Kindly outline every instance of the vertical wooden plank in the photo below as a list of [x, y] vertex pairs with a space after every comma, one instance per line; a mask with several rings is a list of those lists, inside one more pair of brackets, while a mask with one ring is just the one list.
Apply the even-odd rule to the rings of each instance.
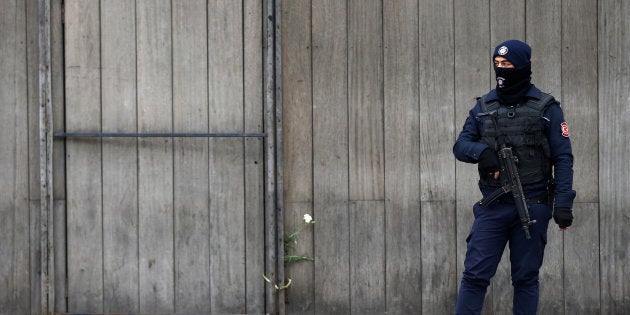
[[490, 0], [490, 29], [491, 49], [492, 49], [501, 42], [510, 39], [514, 39], [525, 40], [525, 12], [526, 0]]
[[[245, 251], [244, 175], [244, 143], [242, 139], [211, 139], [209, 148], [210, 248], [210, 294], [211, 312], [216, 313], [245, 313], [245, 262], [242, 258]], [[208, 2], [208, 17], [209, 121], [209, 132], [242, 132], [244, 126], [243, 83], [243, 8], [241, 2], [225, 0]]]
[[[28, 136], [27, 95], [26, 20], [26, 8], [22, 1], [5, 1], [0, 4], [0, 71], [0, 105], [0, 125], [10, 127], [0, 133], [0, 167], [2, 171], [0, 175], [0, 238], [4, 241], [0, 242], [0, 286], [4, 288], [0, 294], [0, 308], [3, 312], [19, 314], [29, 313], [31, 303], [30, 282], [29, 245], [28, 160]], [[39, 263], [36, 257], [31, 258]]]
[[345, 1], [329, 0], [314, 0], [312, 4], [312, 41], [313, 51], [312, 62], [313, 80], [313, 190], [314, 216], [317, 221], [314, 227], [314, 252], [315, 256], [314, 267], [314, 289], [315, 295], [314, 314], [350, 314], [349, 242], [348, 229], [349, 225], [348, 202], [348, 156], [347, 41], [347, 5]]
[[34, 243], [39, 243], [40, 237], [40, 221], [41, 223], [40, 212], [41, 208], [39, 200], [29, 200], [29, 216], [30, 220], [29, 233], [29, 240], [36, 240], [32, 242], [29, 241], [29, 253], [30, 257], [29, 261], [30, 265], [29, 273], [30, 277], [29, 285], [30, 293], [30, 298], [29, 307], [25, 310], [34, 314], [40, 312], [41, 312], [41, 266], [40, 245], [30, 245]]
[[[483, 57], [487, 64], [491, 66], [491, 55], [495, 46], [504, 41], [510, 39], [514, 39], [525, 40], [525, 0], [510, 0], [508, 1], [490, 0], [490, 42], [489, 53]], [[511, 268], [509, 260], [509, 248], [506, 246], [496, 274], [492, 280], [492, 308], [495, 313], [508, 313], [512, 312], [513, 295], [514, 291], [511, 282]], [[494, 73], [492, 73], [490, 81], [491, 86], [494, 87], [496, 83]]]
[[[209, 230], [208, 213], [209, 208], [208, 197], [208, 139], [200, 138], [175, 138], [174, 169], [175, 249], [175, 312], [185, 314], [210, 313], [209, 286], [209, 246], [207, 234]], [[172, 1], [173, 15], [173, 115], [175, 132], [208, 132], [207, 48], [206, 2], [201, 0], [191, 1]]]
[[[66, 228], [65, 157], [65, 147], [62, 139], [53, 139], [53, 156], [52, 160], [53, 166], [53, 183], [54, 235], [55, 250], [53, 254], [55, 261], [55, 278], [54, 289], [55, 309], [51, 311], [62, 312], [66, 312], [66, 280], [67, 276], [66, 271]], [[64, 101], [65, 97], [64, 84], [64, 66], [63, 59], [64, 47], [62, 13], [62, 5], [61, 1], [51, 1], [51, 43], [52, 49], [51, 53], [52, 65], [52, 85], [53, 131], [65, 130], [64, 115]]]
[[459, 275], [455, 271], [456, 267], [455, 256], [455, 232], [454, 228], [455, 217], [454, 213], [455, 201], [444, 200], [446, 201], [429, 201], [421, 203], [422, 211], [421, 223], [422, 235], [422, 289], [422, 314], [448, 314], [453, 313], [457, 294], [457, 279]]
[[[173, 244], [174, 240], [173, 229], [173, 146], [172, 139], [139, 139], [138, 159], [139, 247], [139, 303], [140, 313], [174, 313], [174, 279]], [[137, 57], [137, 84], [138, 132], [172, 132], [172, 66], [171, 3], [167, 0], [144, 0], [136, 2]]]
[[[471, 6], [468, 1], [454, 1], [455, 43], [454, 55], [455, 71], [455, 121], [457, 133], [461, 130], [469, 111], [475, 105], [475, 97], [481, 96], [486, 93], [490, 87], [488, 83], [491, 79], [491, 55], [489, 27], [489, 0], [478, 2], [476, 6]], [[461, 279], [466, 248], [465, 240], [469, 233], [473, 221], [472, 206], [481, 196], [476, 183], [478, 177], [476, 165], [457, 162], [455, 171], [456, 173], [457, 227], [458, 279]], [[487, 294], [484, 309], [486, 315], [489, 309], [488, 305], [492, 305], [491, 295]]]
[[597, 3], [592, 1], [569, 0], [562, 2], [562, 96], [565, 112], [565, 117], [568, 122], [571, 136], [573, 153], [575, 157], [574, 166], [576, 173], [574, 180], [574, 188], [577, 192], [576, 202], [597, 202], [599, 197], [598, 185], [593, 185], [592, 179], [598, 177], [598, 154], [594, 154], [598, 147], [597, 133], [592, 131], [597, 130], [598, 121], [597, 116], [597, 61], [598, 44], [597, 29]]
[[49, 1], [41, 0], [38, 4], [37, 16], [38, 26], [38, 94], [39, 120], [38, 124], [39, 134], [39, 151], [40, 197], [40, 215], [41, 219], [40, 232], [43, 237], [40, 237], [40, 253], [41, 275], [40, 284], [42, 292], [41, 312], [45, 313], [54, 310], [55, 293], [54, 288], [55, 279], [54, 240], [54, 209], [52, 188], [52, 129], [53, 125], [52, 97], [51, 31], [51, 9]]
[[[33, 149], [29, 151], [29, 195], [39, 199], [40, 190], [39, 149], [38, 151], [39, 143], [39, 77], [39, 22], [38, 18], [39, 4], [39, 0], [28, 0], [23, 2], [26, 8], [25, 24], [26, 34], [26, 42], [27, 48], [25, 52], [27, 60], [27, 65], [26, 73], [28, 93], [27, 103], [28, 113], [28, 146]], [[39, 304], [34, 310], [40, 311]]]
[[[627, 144], [628, 130], [630, 130], [630, 116], [627, 111], [630, 106], [630, 65], [627, 61], [630, 48], [630, 23], [627, 18], [630, 14], [630, 3], [618, 1], [599, 1], [599, 16], [598, 76], [599, 102], [598, 114], [599, 120], [599, 171], [600, 231], [601, 307], [601, 314], [618, 314], [626, 312], [630, 309], [630, 270], [627, 262], [630, 219], [627, 214], [630, 204], [627, 189], [630, 185], [630, 177], [625, 170], [630, 169], [630, 164], [627, 158], [630, 154], [630, 148]], [[580, 218], [576, 218], [586, 224], [595, 224]]]
[[[419, 12], [420, 28], [419, 59], [420, 65], [419, 88], [420, 118], [419, 122], [421, 159], [420, 161], [421, 183], [420, 197], [422, 201], [442, 201], [455, 199], [455, 191], [452, 187], [455, 183], [455, 159], [452, 153], [453, 143], [463, 122], [453, 120], [455, 113], [455, 98], [453, 94], [455, 87], [454, 37], [453, 3], [436, 0], [421, 3]], [[465, 105], [470, 107], [471, 97], [466, 96]], [[474, 61], [483, 62], [482, 58], [476, 57]], [[476, 89], [470, 94], [479, 93]]]
[[[306, 213], [312, 214], [313, 173], [312, 158], [312, 127], [311, 36], [311, 0], [284, 0], [282, 4], [282, 39], [284, 43], [282, 48], [283, 124], [284, 146], [284, 166], [285, 234], [291, 233], [303, 225], [302, 217]], [[291, 278], [293, 283], [286, 293], [287, 312], [305, 314], [313, 311], [313, 264], [308, 262], [291, 263], [286, 266], [286, 277]], [[284, 254], [304, 255], [313, 256], [312, 228], [299, 233], [297, 244], [293, 245], [293, 252]]]
[[570, 230], [564, 232], [564, 255], [565, 259], [564, 272], [564, 298], [565, 314], [596, 314], [601, 312], [600, 301], [600, 278], [599, 237], [593, 237], [598, 235], [599, 228], [596, 215], [599, 205], [595, 203], [575, 203], [573, 209], [576, 218]]
[[350, 306], [353, 314], [372, 314], [385, 313], [385, 259], [384, 248], [385, 244], [384, 215], [383, 216], [384, 202], [380, 201], [350, 201], [349, 217], [350, 245]]
[[[90, 140], [71, 140], [67, 142], [67, 203], [68, 307], [70, 312], [103, 312], [102, 237], [101, 144], [99, 140]], [[99, 1], [65, 1], [66, 17], [65, 21], [66, 55], [65, 60], [66, 82], [66, 116], [67, 132], [101, 131], [100, 50]]]
[[[444, 314], [453, 312], [457, 291], [457, 267], [458, 261], [457, 250], [456, 227], [455, 161], [452, 151], [452, 146], [462, 122], [452, 120], [455, 115], [455, 107], [454, 20], [454, 11], [453, 2], [435, 0], [421, 2], [419, 13], [420, 27], [420, 53], [419, 57], [420, 67], [419, 85], [420, 119], [419, 123], [420, 145], [420, 195], [422, 214], [421, 218], [422, 280], [422, 312], [430, 314]], [[469, 182], [471, 186], [475, 183]]]
[[67, 258], [66, 254], [67, 250], [66, 242], [66, 204], [65, 200], [56, 200], [53, 207], [54, 211], [54, 234], [55, 250], [54, 254], [55, 264], [55, 281], [53, 290], [55, 290], [54, 312], [67, 312], [66, 301], [67, 292], [66, 290], [67, 272], [66, 268], [67, 264]]
[[350, 209], [350, 278], [351, 310], [358, 313], [373, 312], [385, 311], [385, 293], [384, 286], [385, 260], [374, 257], [384, 257], [384, 235], [377, 232], [383, 232], [384, 219], [384, 177], [383, 106], [382, 3], [375, 1], [348, 1], [348, 85], [349, 161], [349, 198], [352, 202]]
[[387, 255], [386, 268], [386, 301], [388, 314], [404, 314], [417, 312], [422, 309], [421, 288], [422, 281], [420, 241], [420, 206], [418, 195], [420, 188], [420, 135], [418, 131], [419, 108], [418, 89], [418, 30], [418, 3], [414, 0], [409, 1], [383, 1], [384, 81], [384, 143], [385, 149], [384, 158], [386, 162], [384, 166], [385, 182], [385, 230]]
[[[587, 251], [597, 252], [599, 248], [590, 242], [599, 242], [600, 231], [594, 226], [599, 219], [598, 209], [589, 204], [599, 202], [599, 192], [598, 185], [593, 185], [593, 178], [597, 178], [599, 164], [597, 150], [599, 146], [597, 133], [592, 131], [598, 130], [597, 40], [597, 2], [581, 1], [569, 0], [562, 3], [562, 96], [564, 112], [570, 130], [574, 159], [574, 188], [578, 193], [574, 204], [575, 228], [564, 234], [564, 284], [565, 310], [566, 314], [577, 313], [594, 313], [600, 306], [599, 278], [599, 257], [595, 255], [586, 255]], [[573, 286], [578, 283], [584, 283], [589, 285]], [[572, 242], [573, 238], [579, 238], [580, 241]], [[586, 224], [581, 229], [579, 222]], [[589, 240], [588, 243], [579, 242]]]
[[[263, 143], [261, 138], [245, 138], [245, 203], [246, 269], [246, 313], [264, 313], [265, 302], [264, 289], [265, 282], [261, 281], [261, 276], [264, 272], [264, 223], [264, 204]], [[263, 81], [261, 48], [263, 36], [262, 25], [263, 14], [261, 1], [253, 0], [244, 0], [244, 48], [244, 102], [245, 132], [263, 132], [263, 93], [261, 81]]]
[[[264, 282], [260, 282], [260, 275], [264, 273], [264, 224], [264, 205], [263, 140], [259, 138], [245, 138], [245, 179], [246, 239], [246, 269], [247, 273], [246, 288], [247, 313], [263, 313], [265, 305]], [[254, 0], [246, 0], [245, 5], [245, 55], [245, 130], [253, 132], [263, 132], [263, 97], [261, 81], [262, 77], [262, 57], [260, 53], [260, 47], [262, 40], [262, 3]]]
[[[561, 55], [562, 51], [561, 42], [561, 1], [534, 0], [526, 3], [526, 36], [527, 42], [532, 48], [532, 83], [542, 90], [553, 95], [560, 101], [562, 96], [561, 83]], [[563, 234], [552, 220], [549, 225], [543, 265], [540, 271], [540, 300], [538, 310], [540, 314], [559, 314], [563, 312], [564, 306], [562, 287], [563, 283], [563, 247]], [[566, 112], [571, 110], [570, 105], [562, 107]]]
[[[53, 0], [51, 7], [51, 26], [52, 30], [51, 39], [52, 50], [51, 54], [52, 62], [52, 80], [53, 126], [53, 131], [60, 131], [65, 130], [65, 89], [64, 82], [65, 78], [64, 59], [64, 37], [63, 8], [63, 4], [61, 0]], [[63, 138], [54, 138], [53, 155], [53, 191], [55, 200], [65, 199], [66, 184], [65, 163], [65, 147]], [[63, 213], [65, 216], [65, 207]]]
[[[137, 184], [137, 139], [105, 139], [102, 144], [103, 156], [103, 264], [104, 313], [131, 313], [139, 311], [138, 290], [138, 216], [137, 207], [138, 203]], [[125, 0], [101, 2], [102, 116], [103, 131], [112, 132], [137, 132], [136, 82], [136, 60], [135, 5], [133, 1]]]
[[350, 183], [350, 200], [382, 200], [384, 195], [383, 156], [383, 103], [382, 86], [383, 76], [382, 35], [382, 18], [381, 3], [374, 0], [368, 1], [350, 1], [348, 9], [348, 40], [349, 120]]
[[27, 107], [27, 132], [26, 140], [28, 151], [28, 169], [24, 174], [28, 179], [28, 193], [30, 213], [29, 217], [30, 221], [30, 258], [30, 311], [35, 314], [42, 311], [42, 270], [41, 241], [40, 236], [42, 230], [40, 196], [40, 183], [39, 132], [39, 74], [39, 45], [38, 0], [28, 0], [21, 3], [25, 9], [24, 23], [25, 37], [26, 50], [24, 52], [26, 63], [25, 73], [27, 94], [23, 104]]

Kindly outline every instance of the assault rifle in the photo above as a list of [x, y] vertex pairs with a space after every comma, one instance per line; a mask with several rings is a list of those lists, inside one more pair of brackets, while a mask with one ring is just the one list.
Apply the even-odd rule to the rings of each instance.
[[498, 155], [500, 164], [501, 183], [502, 187], [480, 200], [479, 205], [486, 206], [504, 194], [511, 192], [517, 209], [523, 230], [527, 239], [531, 238], [528, 227], [537, 221], [530, 219], [529, 211], [524, 194], [517, 167], [518, 159], [513, 153], [512, 148], [506, 145], [505, 140], [505, 136], [500, 129], [497, 120], [498, 113], [495, 109], [491, 111], [477, 114], [477, 117], [491, 117], [497, 133], [497, 142], [499, 145]]

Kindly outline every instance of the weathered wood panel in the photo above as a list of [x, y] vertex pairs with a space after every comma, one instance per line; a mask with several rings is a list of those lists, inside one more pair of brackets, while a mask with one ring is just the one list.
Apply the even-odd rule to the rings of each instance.
[[[138, 290], [138, 246], [137, 139], [105, 139], [102, 144], [103, 181], [102, 186], [103, 212], [103, 313], [133, 313], [139, 311]], [[101, 19], [102, 105], [102, 130], [110, 132], [137, 132], [136, 96], [136, 38], [134, 30], [136, 25], [135, 12], [135, 5], [132, 0], [101, 2]]]
[[599, 194], [598, 189], [599, 185], [594, 181], [597, 177], [598, 167], [598, 140], [596, 131], [598, 123], [597, 116], [598, 87], [597, 82], [597, 46], [598, 42], [597, 33], [597, 3], [592, 1], [569, 0], [562, 4], [562, 98], [565, 110], [565, 117], [569, 125], [573, 150], [575, 175], [574, 180], [574, 188], [577, 192], [576, 202], [598, 202]]
[[[628, 187], [630, 187], [630, 177], [627, 171], [630, 167], [630, 163], [627, 157], [630, 156], [630, 146], [628, 146], [628, 130], [630, 130], [630, 65], [627, 61], [630, 48], [630, 24], [627, 18], [630, 14], [630, 6], [629, 2], [609, 1], [599, 1], [599, 24], [598, 70], [599, 108], [598, 112], [599, 124], [599, 212], [601, 287], [601, 313], [606, 314], [620, 314], [630, 312], [630, 271], [628, 265], [628, 246], [630, 218], [628, 214], [630, 203], [628, 196]], [[592, 220], [584, 224], [594, 225], [596, 221]]]
[[[75, 140], [66, 143], [67, 178], [67, 228], [68, 286], [68, 310], [72, 312], [103, 312], [102, 219], [102, 201], [101, 144], [99, 140]], [[66, 84], [66, 120], [68, 131], [75, 132], [99, 131], [101, 127], [101, 81], [99, 9], [99, 1], [65, 1], [66, 16], [65, 23], [66, 53], [65, 58]]]
[[[264, 292], [265, 282], [259, 280], [264, 272], [264, 255], [265, 251], [264, 224], [264, 196], [263, 189], [264, 183], [263, 164], [263, 141], [259, 138], [245, 138], [245, 179], [245, 230], [246, 242], [245, 246], [246, 276], [246, 313], [263, 313], [265, 309], [265, 297]], [[263, 77], [261, 48], [262, 42], [263, 1], [253, 0], [245, 0], [243, 11], [244, 40], [243, 44], [244, 90], [244, 131], [249, 132], [263, 132], [263, 91], [261, 82]]]
[[315, 276], [314, 283], [315, 300], [314, 309], [316, 314], [346, 314], [350, 312], [349, 226], [348, 193], [348, 116], [347, 45], [346, 2], [333, 0], [320, 0], [312, 2], [313, 92], [313, 191], [314, 217], [317, 222], [314, 227], [314, 272]]
[[418, 195], [420, 188], [420, 142], [418, 130], [419, 124], [418, 53], [418, 1], [385, 1], [383, 5], [383, 59], [384, 75], [383, 79], [384, 107], [384, 152], [385, 200], [385, 234], [387, 255], [385, 277], [387, 313], [392, 314], [406, 314], [421, 309], [422, 277], [420, 265], [421, 253], [420, 205]]
[[[138, 158], [138, 213], [139, 253], [139, 308], [141, 313], [174, 313], [174, 256], [173, 161], [173, 142], [171, 138], [139, 139]], [[138, 132], [171, 132], [173, 127], [173, 113], [172, 100], [173, 96], [171, 16], [171, 3], [167, 0], [156, 1], [148, 0], [136, 2], [137, 62], [137, 88]]]
[[28, 171], [22, 175], [28, 177], [28, 189], [30, 227], [30, 290], [31, 300], [30, 309], [31, 313], [42, 312], [42, 287], [44, 283], [41, 276], [44, 269], [42, 265], [41, 247], [43, 242], [39, 241], [42, 229], [42, 210], [40, 202], [41, 197], [40, 152], [40, 134], [39, 123], [40, 119], [39, 96], [39, 21], [39, 1], [29, 0], [19, 4], [26, 9], [24, 24], [26, 31], [25, 41], [26, 45], [25, 57], [26, 63], [26, 82], [27, 94], [23, 104], [27, 107], [28, 125], [26, 143], [28, 150]]
[[[30, 222], [29, 209], [29, 179], [28, 124], [27, 56], [26, 31], [27, 11], [23, 1], [3, 1], [0, 5], [0, 65], [0, 124], [3, 128], [0, 134], [0, 194], [0, 265], [0, 286], [3, 288], [0, 293], [0, 313], [15, 314], [26, 314], [30, 312], [31, 302], [30, 277], [38, 278], [31, 268], [31, 261], [40, 261], [36, 257], [30, 258], [29, 226]], [[32, 243], [36, 247], [37, 241]]]
[[[68, 139], [69, 187], [76, 190], [69, 195], [69, 294], [69, 311], [91, 312], [164, 313], [259, 312], [264, 309], [263, 255], [265, 248], [263, 216], [262, 139], [142, 138], [138, 140], [121, 138]], [[68, 91], [77, 94], [69, 102], [73, 115], [68, 121], [68, 131], [147, 132], [245, 132], [262, 132], [262, 57], [260, 53], [262, 17], [261, 2], [145, 1], [118, 1], [114, 2], [69, 2], [67, 57]], [[86, 214], [84, 208], [95, 205], [99, 214]], [[78, 281], [87, 269], [92, 280]], [[88, 233], [80, 225], [84, 223], [90, 224]], [[82, 198], [77, 206], [75, 191]], [[79, 165], [75, 156], [84, 157]], [[86, 185], [88, 178], [95, 184]], [[81, 121], [80, 116], [92, 117]]]
[[386, 309], [385, 300], [385, 252], [384, 206], [384, 202], [376, 200], [360, 201], [350, 201], [349, 218], [350, 267], [350, 306], [352, 314], [375, 314], [384, 313]]
[[[29, 170], [28, 174], [29, 190], [29, 195], [35, 196], [38, 200], [41, 188], [40, 184], [39, 149], [39, 115], [40, 111], [39, 104], [39, 29], [39, 23], [38, 19], [39, 13], [39, 1], [33, 0], [28, 0], [21, 3], [26, 9], [26, 19], [25, 21], [27, 50], [25, 51], [27, 72], [27, 87], [29, 92], [27, 96], [28, 118], [28, 138], [27, 142], [29, 147], [34, 149], [29, 151]], [[35, 305], [32, 311], [40, 311], [40, 305]], [[39, 216], [39, 210], [37, 215]]]
[[356, 313], [376, 313], [385, 311], [385, 292], [384, 288], [385, 276], [385, 239], [383, 227], [385, 218], [384, 199], [384, 155], [383, 92], [382, 88], [383, 76], [383, 43], [382, 36], [373, 36], [382, 33], [382, 2], [374, 0], [368, 1], [348, 1], [348, 83], [349, 195], [350, 207], [349, 211], [350, 255], [350, 310]]
[[457, 259], [457, 235], [455, 160], [452, 154], [452, 145], [462, 122], [453, 123], [455, 108], [454, 6], [453, 2], [434, 0], [436, 1], [422, 1], [420, 5], [419, 56], [420, 63], [419, 82], [420, 119], [418, 130], [420, 141], [420, 189], [422, 233], [421, 253], [422, 261], [422, 312], [428, 314], [445, 314], [453, 312], [454, 298], [457, 293]]
[[[630, 176], [627, 172], [630, 168], [630, 147], [628, 143], [628, 131], [630, 127], [630, 63], [627, 62], [630, 49], [630, 23], [628, 19], [630, 15], [630, 3], [618, 1], [600, 1], [598, 9], [599, 15], [598, 77], [599, 101], [598, 111], [599, 151], [599, 212], [601, 287], [601, 314], [621, 314], [630, 312], [630, 268], [628, 264], [630, 218], [627, 213], [630, 206], [628, 190], [630, 186]], [[596, 225], [596, 220], [584, 221], [587, 225]]]
[[[612, 1], [533, 1], [489, 1], [473, 6], [465, 2], [379, 1], [369, 29], [357, 31], [355, 6], [360, 3], [318, 0], [287, 4], [284, 11], [312, 7], [312, 22], [307, 12], [291, 12], [295, 22], [311, 28], [312, 67], [308, 58], [309, 39], [288, 44], [303, 50], [293, 65], [312, 68], [312, 79], [305, 69], [285, 68], [291, 77], [304, 76], [293, 88], [306, 92], [311, 81], [312, 105], [308, 95], [291, 90], [284, 93], [296, 97], [288, 114], [307, 124], [312, 110], [312, 135], [302, 129], [286, 133], [302, 132], [286, 150], [300, 155], [291, 168], [308, 175], [312, 166], [311, 184], [301, 181], [299, 173], [287, 172], [287, 197], [295, 202], [287, 226], [296, 225], [310, 204], [317, 220], [312, 242], [304, 235], [316, 258], [312, 273], [299, 280], [307, 297], [294, 288], [288, 299], [315, 313], [344, 313], [374, 310], [394, 312], [402, 305], [424, 313], [451, 312], [455, 300], [453, 280], [462, 274], [451, 269], [463, 261], [464, 238], [470, 229], [471, 205], [478, 197], [475, 166], [454, 162], [449, 149], [475, 97], [495, 84], [486, 58], [495, 44], [504, 37], [524, 37], [533, 47], [534, 83], [561, 100], [571, 129], [576, 159], [576, 222], [572, 230], [561, 234], [551, 222], [544, 267], [541, 271], [541, 313], [628, 313], [626, 224], [628, 163], [617, 157], [629, 155], [624, 143], [628, 126], [627, 54], [628, 4]], [[215, 221], [237, 225], [241, 252], [225, 254], [226, 247], [207, 249], [202, 245], [222, 236], [200, 239], [204, 218], [193, 222], [188, 210], [202, 208], [199, 186], [191, 188], [198, 196], [182, 202], [191, 182], [204, 182], [204, 174], [191, 173], [213, 146], [190, 141], [140, 140], [141, 158], [135, 154], [136, 140], [67, 139], [67, 153], [55, 142], [55, 231], [65, 224], [62, 208], [68, 209], [68, 283], [70, 312], [157, 312], [147, 304], [158, 301], [165, 312], [194, 310], [201, 305], [222, 303], [216, 297], [198, 301], [193, 296], [220, 286], [188, 280], [188, 270], [211, 271], [213, 250], [235, 262], [239, 299], [249, 305], [238, 312], [259, 312], [264, 306], [262, 272], [262, 171], [260, 139], [220, 141], [213, 158], [231, 171], [217, 175], [216, 182], [231, 187], [239, 185], [231, 177], [245, 178], [244, 189], [224, 193], [242, 198], [220, 197], [236, 215]], [[219, 50], [207, 29], [208, 41], [191, 30], [205, 27], [203, 5], [186, 16], [184, 2], [127, 1], [66, 1], [66, 67], [66, 109], [61, 106], [64, 90], [55, 95], [55, 130], [63, 130], [65, 118], [69, 131], [136, 131], [195, 130], [204, 115], [190, 114], [203, 98], [213, 99], [208, 75], [224, 79], [202, 62], [178, 60], [180, 56], [226, 60], [225, 56], [203, 52], [203, 46]], [[23, 2], [5, 1], [0, 4], [2, 72], [0, 118], [4, 127], [0, 155], [2, 237], [1, 256], [0, 278], [8, 289], [0, 291], [0, 313], [36, 313], [39, 309], [39, 179], [37, 155], [37, 61], [36, 0]], [[261, 2], [228, 2], [239, 8], [231, 15], [242, 24], [239, 50], [230, 50], [239, 60], [223, 68], [234, 70], [241, 83], [218, 99], [243, 99], [244, 116], [220, 113], [216, 117], [230, 117], [237, 131], [261, 130]], [[378, 109], [381, 121], [369, 126], [381, 134], [374, 151], [357, 151], [359, 108]], [[509, 307], [506, 261], [487, 302], [486, 312], [500, 313]], [[422, 299], [399, 298], [403, 284], [392, 279], [405, 266], [417, 276], [421, 272]], [[149, 257], [144, 247], [172, 256], [160, 262], [165, 274], [157, 277], [133, 250]], [[148, 23], [143, 7], [164, 5], [159, 27]], [[411, 191], [418, 174], [421, 218], [413, 219]], [[155, 221], [165, 236], [161, 248], [146, 242]], [[312, 159], [292, 146], [312, 136]], [[381, 57], [381, 63], [358, 69], [357, 59]], [[415, 265], [389, 255], [397, 252], [423, 259]], [[359, 161], [381, 161], [381, 166], [358, 169]], [[152, 194], [148, 181], [158, 181], [164, 194]], [[65, 311], [64, 293], [56, 292], [57, 310]], [[419, 236], [412, 226], [420, 226], [421, 244], [400, 245]], [[145, 215], [124, 205], [136, 199]], [[360, 31], [379, 38], [358, 43]], [[360, 288], [361, 284], [379, 282], [388, 288]], [[359, 296], [376, 299], [362, 310]], [[140, 82], [136, 86], [133, 62], [136, 55]], [[207, 257], [194, 257], [194, 250], [207, 251]], [[161, 292], [150, 298], [153, 282]], [[418, 149], [393, 143], [419, 143]], [[171, 214], [158, 219], [156, 208]], [[157, 207], [139, 200], [151, 201], [160, 197]], [[57, 234], [57, 250], [66, 237]], [[385, 274], [361, 276], [382, 269]], [[189, 236], [192, 243], [186, 249], [184, 240]], [[135, 192], [134, 179], [143, 190]], [[297, 36], [306, 30], [290, 29]], [[368, 156], [380, 150], [383, 157]], [[212, 175], [208, 159], [207, 180]], [[366, 262], [366, 252], [376, 263]], [[186, 296], [190, 288], [202, 289]], [[418, 288], [409, 284], [407, 294]], [[392, 230], [404, 224], [408, 230]], [[122, 270], [113, 267], [124, 260]], [[157, 35], [162, 41], [149, 43]], [[193, 262], [191, 270], [182, 263]], [[361, 217], [369, 212], [377, 217]]]
[[[246, 308], [245, 297], [245, 263], [243, 256], [245, 249], [245, 232], [244, 185], [244, 143], [242, 139], [210, 139], [209, 156], [209, 173], [210, 179], [208, 196], [210, 201], [210, 293], [211, 311], [217, 313], [244, 313]], [[209, 77], [208, 81], [209, 105], [209, 132], [243, 132], [244, 125], [243, 82], [243, 53], [242, 2], [228, 1], [213, 1], [208, 3], [208, 60]]]
[[[202, 313], [210, 313], [210, 299], [207, 298], [210, 292], [209, 241], [207, 234], [209, 227], [209, 201], [207, 193], [209, 185], [208, 160], [208, 139], [200, 138], [180, 138], [174, 140], [174, 231], [175, 312], [187, 314]], [[173, 69], [173, 124], [174, 132], [208, 132], [207, 46], [206, 1], [172, 1]]]
[[599, 226], [592, 223], [597, 221], [598, 203], [575, 203], [573, 209], [575, 220], [570, 230], [564, 232], [564, 249], [563, 256], [565, 262], [563, 272], [564, 283], [562, 288], [564, 293], [564, 314], [593, 314], [600, 313], [600, 282], [599, 237]]
[[[282, 2], [282, 9], [285, 13], [282, 17], [282, 50], [282, 58], [283, 74], [282, 78], [283, 96], [283, 115], [282, 119], [284, 135], [284, 160], [285, 216], [285, 235], [303, 227], [303, 215], [307, 213], [312, 214], [313, 200], [313, 156], [312, 123], [311, 38], [311, 0], [289, 0]], [[285, 276], [292, 279], [292, 284], [286, 293], [287, 305], [286, 312], [305, 314], [313, 311], [313, 263], [309, 262], [289, 263], [286, 268]], [[313, 256], [313, 228], [308, 228], [300, 232], [297, 243], [292, 247], [293, 251], [286, 254]]]
[[[66, 275], [66, 201], [65, 194], [66, 190], [65, 163], [65, 148], [61, 139], [53, 139], [53, 156], [52, 161], [53, 165], [52, 180], [53, 185], [54, 237], [54, 259], [55, 268], [54, 275], [54, 311], [61, 312], [66, 312]], [[63, 104], [65, 97], [64, 77], [65, 73], [63, 60], [64, 46], [62, 15], [63, 8], [61, 1], [52, 1], [50, 21], [51, 27], [52, 95], [53, 119], [53, 130], [64, 130], [65, 125]]]
[[578, 192], [574, 205], [575, 227], [564, 234], [564, 284], [565, 310], [566, 314], [577, 313], [594, 313], [600, 309], [599, 270], [599, 260], [597, 255], [600, 232], [591, 222], [597, 222], [599, 217], [598, 208], [591, 205], [599, 201], [599, 189], [596, 181], [599, 163], [597, 151], [599, 146], [597, 133], [593, 130], [598, 130], [597, 107], [597, 62], [597, 16], [597, 3], [589, 1], [565, 1], [562, 6], [562, 98], [565, 110], [565, 117], [569, 124], [574, 158], [574, 189]]

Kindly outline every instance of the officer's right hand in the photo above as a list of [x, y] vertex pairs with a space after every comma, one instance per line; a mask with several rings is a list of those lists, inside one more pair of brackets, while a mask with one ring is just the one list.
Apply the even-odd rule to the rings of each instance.
[[488, 174], [493, 175], [494, 179], [498, 179], [499, 175], [500, 164], [496, 153], [492, 149], [486, 148], [481, 154], [479, 158], [478, 163], [480, 168], [483, 172]]

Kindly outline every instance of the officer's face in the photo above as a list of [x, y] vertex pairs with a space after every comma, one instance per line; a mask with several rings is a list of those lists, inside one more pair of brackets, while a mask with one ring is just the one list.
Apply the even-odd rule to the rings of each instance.
[[504, 57], [500, 56], [498, 56], [494, 58], [494, 64], [496, 67], [503, 68], [514, 68], [514, 65]]

